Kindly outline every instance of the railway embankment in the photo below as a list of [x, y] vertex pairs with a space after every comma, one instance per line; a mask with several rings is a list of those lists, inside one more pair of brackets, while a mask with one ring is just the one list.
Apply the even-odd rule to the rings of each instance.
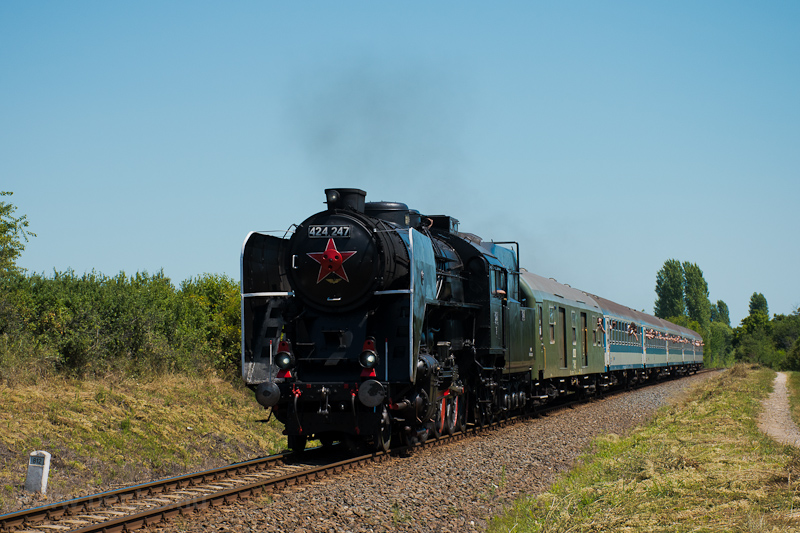
[[287, 489], [268, 497], [211, 509], [196, 517], [180, 517], [167, 524], [153, 527], [158, 532], [244, 531], [335, 532], [485, 532], [490, 518], [523, 494], [544, 492], [562, 473], [569, 471], [578, 456], [598, 436], [610, 433], [624, 434], [651, 419], [660, 407], [666, 406], [694, 384], [707, 380], [713, 374], [707, 373], [666, 382], [612, 396], [490, 431], [450, 444], [417, 451], [409, 457], [394, 457], [388, 462], [341, 474], [333, 478]]
[[[596, 440], [590, 452], [579, 459], [575, 468], [559, 479], [545, 492], [537, 496], [521, 498], [491, 523], [490, 531], [675, 531], [751, 531], [755, 532], [800, 531], [800, 450], [789, 444], [784, 444], [759, 429], [759, 420], [765, 409], [788, 409], [767, 401], [775, 379], [774, 371], [738, 365], [694, 389], [688, 397], [663, 411], [650, 423], [634, 430], [628, 436], [605, 435]], [[793, 377], [792, 404], [797, 412], [798, 379]], [[782, 422], [791, 425], [789, 417]]]
[[[0, 514], [129, 485], [220, 466], [274, 453], [286, 446], [275, 421], [264, 423], [265, 411], [253, 401], [251, 391], [214, 377], [196, 378], [173, 375], [145, 380], [130, 379], [91, 381], [50, 378], [34, 384], [0, 385]], [[39, 449], [52, 455], [46, 496], [24, 491], [28, 454]]]
[[[741, 366], [722, 373], [706, 373], [613, 396], [492, 431], [458, 443], [436, 447], [320, 481], [184, 517], [150, 529], [164, 532], [245, 529], [301, 531], [599, 531], [603, 530], [652, 531], [799, 531], [800, 513], [796, 513], [800, 453], [759, 432], [757, 418], [774, 382], [775, 372]], [[109, 383], [55, 382], [30, 387], [0, 388], [0, 461], [5, 511], [155, 478], [266, 454], [286, 444], [272, 424], [266, 424], [246, 391], [217, 380], [168, 379], [163, 381]], [[34, 443], [54, 454], [47, 500], [21, 493], [25, 472], [24, 460]], [[798, 375], [792, 374], [789, 390], [798, 390]]]

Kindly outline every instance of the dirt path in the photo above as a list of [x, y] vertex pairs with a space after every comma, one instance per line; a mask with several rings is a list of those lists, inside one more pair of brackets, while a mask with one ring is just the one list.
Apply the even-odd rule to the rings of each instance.
[[774, 384], [774, 390], [767, 399], [762, 401], [763, 409], [758, 421], [758, 428], [779, 442], [800, 447], [800, 430], [791, 418], [788, 396], [787, 379], [787, 373], [780, 372], [776, 376]]

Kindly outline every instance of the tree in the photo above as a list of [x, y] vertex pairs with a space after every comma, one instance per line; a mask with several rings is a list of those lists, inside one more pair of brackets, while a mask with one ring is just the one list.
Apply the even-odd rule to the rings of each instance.
[[[735, 356], [737, 360], [768, 366], [776, 370], [780, 370], [785, 365], [786, 359], [786, 354], [777, 350], [772, 341], [766, 328], [759, 327], [751, 331], [749, 334], [740, 336], [736, 343], [737, 344]], [[763, 313], [757, 312], [754, 316], [764, 317]]]
[[795, 312], [791, 315], [785, 315], [781, 314], [777, 315], [771, 320], [772, 326], [772, 338], [777, 349], [782, 350], [788, 353], [798, 338], [800, 338], [800, 314]]
[[787, 355], [787, 365], [788, 369], [795, 371], [800, 370], [800, 337], [794, 343]]
[[772, 331], [771, 332], [772, 325], [767, 314], [758, 309], [742, 320], [739, 328], [737, 328], [737, 334], [742, 335], [752, 335], [759, 331], [763, 332], [768, 335], [771, 335]]
[[721, 322], [711, 322], [709, 326], [709, 332], [708, 341], [706, 345], [706, 351], [710, 352], [712, 356], [712, 366], [726, 366], [729, 362], [729, 355], [732, 349], [733, 335], [733, 331], [731, 327]]
[[727, 305], [723, 300], [718, 300], [717, 303], [712, 305], [711, 310], [711, 321], [725, 324], [730, 327], [730, 323], [729, 310]]
[[709, 298], [708, 286], [698, 265], [694, 263], [684, 262], [682, 266], [684, 274], [684, 296], [687, 313], [689, 317], [699, 323], [704, 330], [708, 325], [711, 320], [711, 306]]
[[735, 359], [752, 362], [769, 366], [775, 370], [781, 370], [795, 365], [797, 358], [790, 353], [800, 333], [800, 323], [797, 316], [776, 315], [774, 320], [770, 320], [766, 298], [763, 294], [754, 292], [750, 299], [750, 314], [742, 320], [740, 326], [734, 330]]
[[[28, 224], [26, 215], [19, 217], [15, 217], [16, 206], [10, 203], [0, 202], [0, 277], [15, 272], [21, 272], [21, 269], [16, 265], [16, 261], [25, 247], [23, 241], [28, 242], [28, 236], [35, 236], [35, 234], [27, 230]], [[13, 192], [0, 192], [0, 196], [11, 196]]]
[[657, 296], [654, 313], [658, 317], [664, 319], [683, 316], [685, 311], [684, 295], [684, 274], [680, 261], [673, 259], [666, 260], [664, 265], [657, 275], [656, 286], [656, 292]]
[[750, 299], [749, 308], [749, 314], [752, 315], [757, 311], [763, 312], [768, 318], [769, 316], [768, 305], [765, 296], [761, 293], [756, 293], [754, 292]]

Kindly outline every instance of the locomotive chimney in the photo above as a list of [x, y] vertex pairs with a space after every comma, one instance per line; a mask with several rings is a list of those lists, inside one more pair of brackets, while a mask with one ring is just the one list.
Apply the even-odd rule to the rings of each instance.
[[344, 188], [338, 189], [325, 189], [328, 210], [341, 209], [349, 209], [364, 213], [366, 192], [360, 189]]

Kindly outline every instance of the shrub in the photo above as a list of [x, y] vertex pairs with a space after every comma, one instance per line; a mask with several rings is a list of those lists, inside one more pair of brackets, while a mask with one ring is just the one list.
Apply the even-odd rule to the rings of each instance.
[[162, 272], [151, 275], [145, 272], [128, 276], [123, 272], [112, 278], [93, 272], [79, 276], [70, 270], [47, 277], [39, 274], [29, 276], [17, 275], [4, 277], [0, 289], [0, 375], [4, 379], [35, 360], [39, 372], [60, 372], [75, 375], [99, 375], [122, 372], [137, 375], [169, 372], [202, 373], [213, 371], [230, 372], [238, 361], [240, 297], [237, 283], [225, 276], [205, 275], [183, 283], [179, 291]]

